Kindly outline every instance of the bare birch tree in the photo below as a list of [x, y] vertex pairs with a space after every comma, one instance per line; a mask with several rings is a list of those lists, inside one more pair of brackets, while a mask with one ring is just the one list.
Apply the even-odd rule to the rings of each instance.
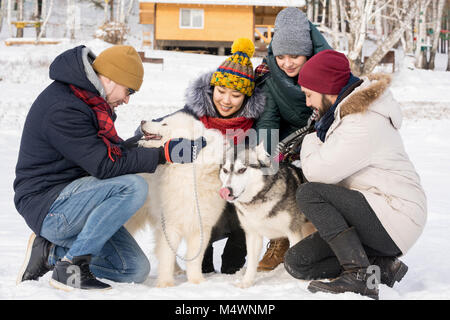
[[125, 23], [128, 23], [128, 19], [130, 16], [131, 15], [134, 3], [134, 0], [129, 0], [128, 9], [125, 16]]
[[380, 1], [376, 1], [375, 4], [375, 15], [374, 13], [375, 19], [375, 28], [377, 39], [377, 45], [380, 45], [383, 40], [384, 34], [383, 35], [382, 18], [382, 12], [381, 8], [382, 4]]
[[[23, 0], [17, 0], [17, 21], [23, 21], [24, 17], [24, 15]], [[24, 33], [24, 29], [22, 28], [17, 28], [16, 38], [23, 38]]]
[[349, 44], [348, 53], [348, 57], [350, 61], [350, 65], [352, 70], [356, 75], [360, 75], [361, 73], [362, 51], [364, 43], [366, 39], [367, 29], [367, 25], [373, 12], [374, 0], [350, 0], [350, 6], [349, 21], [350, 33], [347, 33]]
[[416, 22], [418, 25], [418, 35], [417, 35], [415, 56], [416, 60], [416, 68], [423, 68], [426, 61], [426, 32], [427, 34], [426, 25], [427, 20], [426, 17], [427, 10], [431, 1], [432, 0], [419, 0], [419, 14], [416, 18]]
[[439, 42], [439, 39], [441, 28], [442, 19], [445, 3], [446, 0], [439, 0], [439, 1], [436, 6], [436, 9], [433, 16], [434, 27], [433, 28], [433, 36], [429, 65], [429, 69], [434, 70], [435, 66], [435, 59]]
[[66, 36], [73, 40], [75, 39], [76, 19], [76, 13], [75, 0], [67, 0], [67, 5], [66, 12], [67, 16], [66, 25]]
[[36, 42], [39, 42], [41, 38], [45, 32], [47, 24], [51, 14], [53, 6], [54, 0], [50, 0], [50, 3], [48, 7], [47, 8], [47, 3], [45, 8], [46, 10], [46, 17], [41, 28], [41, 31], [38, 36], [36, 40]]
[[313, 22], [316, 23], [318, 22], [318, 18], [319, 6], [319, 0], [315, 0], [313, 1], [314, 5], [314, 17]]
[[11, 22], [12, 10], [12, 0], [8, 0], [7, 5], [7, 22], [9, 29], [11, 37], [13, 36], [13, 31]]
[[104, 0], [105, 4], [104, 5], [104, 24], [108, 23], [109, 21], [109, 0]]
[[389, 34], [379, 47], [377, 48], [368, 59], [364, 65], [362, 74], [369, 74], [378, 64], [386, 54], [400, 39], [405, 30], [409, 25], [403, 21], [410, 21], [415, 14], [416, 9], [419, 2], [413, 1], [408, 9], [403, 10], [400, 16], [399, 22]]
[[[405, 21], [405, 23], [409, 25], [408, 26], [405, 30], [405, 31], [401, 38], [404, 51], [405, 55], [412, 55], [414, 50], [414, 31], [412, 27], [414, 16], [412, 16], [409, 21]], [[402, 3], [402, 7], [408, 10], [410, 10], [410, 0], [403, 0]], [[418, 10], [416, 7], [416, 11]]]
[[308, 20], [313, 21], [314, 17], [314, 13], [313, 0], [308, 0], [306, 1], [307, 7], [307, 14]]
[[332, 47], [336, 50], [340, 50], [339, 31], [338, 10], [338, 0], [330, 0], [331, 4], [331, 15], [332, 17], [331, 21], [332, 37]]
[[6, 9], [6, 5], [7, 1], [5, 0], [1, 0], [0, 3], [0, 31], [1, 33], [3, 22], [3, 20], [5, 15]]

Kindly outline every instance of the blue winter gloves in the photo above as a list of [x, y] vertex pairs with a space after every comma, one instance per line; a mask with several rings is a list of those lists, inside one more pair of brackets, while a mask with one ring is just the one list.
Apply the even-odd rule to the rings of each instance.
[[[159, 165], [167, 162], [172, 163], [192, 163], [196, 156], [207, 144], [205, 139], [203, 136], [193, 140], [181, 138], [172, 139], [166, 142], [163, 147], [158, 148], [160, 152], [159, 159]], [[145, 135], [140, 126], [139, 125], [135, 132], [135, 136], [126, 140], [123, 144], [125, 148], [130, 149], [138, 146], [138, 141]]]
[[195, 140], [186, 139], [182, 138], [172, 139], [166, 142], [163, 149], [164, 155], [166, 161], [172, 163], [191, 163], [196, 157], [201, 150], [201, 149], [205, 147], [207, 143], [204, 137], [200, 137]]

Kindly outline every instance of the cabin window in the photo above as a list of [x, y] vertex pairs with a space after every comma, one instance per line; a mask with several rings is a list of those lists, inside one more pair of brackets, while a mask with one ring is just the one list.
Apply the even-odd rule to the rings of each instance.
[[202, 9], [187, 9], [181, 8], [180, 11], [180, 28], [202, 29], [203, 29], [204, 21], [204, 10]]

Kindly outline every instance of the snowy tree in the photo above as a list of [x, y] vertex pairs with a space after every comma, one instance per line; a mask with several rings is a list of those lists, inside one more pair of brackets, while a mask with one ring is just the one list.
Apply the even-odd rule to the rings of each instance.
[[[131, 14], [132, 7], [134, 3], [134, 0], [117, 0], [117, 6], [116, 21], [123, 24], [128, 22], [129, 15]], [[128, 6], [127, 4], [128, 1]]]
[[426, 44], [427, 36], [427, 20], [426, 16], [428, 8], [432, 0], [419, 0], [419, 10], [416, 16], [417, 31], [418, 31], [416, 39], [417, 39], [416, 46], [415, 54], [416, 62], [416, 68], [422, 68], [425, 66], [426, 58], [426, 50], [427, 42]]
[[115, 2], [112, 0], [106, 1], [106, 5], [110, 4], [110, 9], [116, 12], [115, 13], [110, 21], [106, 20], [107, 13], [107, 9], [105, 9], [105, 23], [101, 26], [99, 28], [96, 33], [96, 37], [108, 42], [116, 44], [120, 44], [124, 42], [126, 35], [128, 32], [128, 18], [131, 13], [134, 2], [134, 0], [116, 0]]
[[[17, 21], [23, 21], [24, 17], [24, 12], [23, 1], [25, 0], [17, 0]], [[22, 38], [24, 34], [24, 32], [23, 28], [17, 28], [16, 38]]]
[[50, 3], [47, 8], [47, 2], [48, 1], [44, 0], [42, 4], [43, 5], [42, 10], [42, 15], [45, 11], [46, 15], [45, 20], [44, 19], [43, 23], [41, 27], [41, 30], [38, 36], [37, 35], [36, 43], [37, 41], [38, 43], [45, 33], [46, 27], [51, 14], [54, 2], [54, 0], [50, 0]]
[[336, 49], [339, 49], [340, 45], [339, 44], [339, 24], [338, 13], [339, 15], [338, 6], [338, 0], [330, 0], [331, 8], [331, 19], [332, 37], [333, 35], [332, 42], [332, 47]]
[[0, 0], [0, 31], [1, 33], [3, 22], [3, 21], [6, 11], [6, 6], [7, 0]]
[[[414, 22], [414, 16], [415, 15], [411, 16], [409, 21], [405, 21], [403, 22], [407, 24], [407, 26], [405, 30], [400, 39], [403, 47], [404, 53], [407, 55], [413, 55], [414, 49], [414, 34], [412, 26]], [[402, 2], [402, 7], [406, 10], [410, 10], [410, 6], [409, 5], [411, 0], [404, 0]]]
[[67, 10], [66, 31], [66, 36], [73, 40], [75, 39], [75, 35], [76, 23], [77, 17], [76, 16], [77, 12], [75, 4], [75, 0], [67, 0]]
[[367, 25], [373, 13], [374, 0], [351, 0], [349, 3], [349, 26], [350, 32], [346, 33], [348, 41], [348, 57], [350, 61], [350, 65], [353, 72], [357, 75], [361, 75], [362, 52], [363, 46], [366, 39], [367, 31]]
[[446, 0], [439, 0], [436, 4], [436, 2], [433, 3], [434, 7], [433, 13], [433, 17], [432, 21], [434, 22], [433, 30], [433, 34], [432, 45], [430, 55], [430, 59], [429, 63], [428, 68], [432, 70], [435, 68], [435, 59], [439, 42], [439, 39], [441, 28], [442, 19], [445, 3]]
[[307, 7], [307, 16], [310, 21], [313, 21], [314, 17], [314, 11], [313, 0], [308, 0], [306, 1]]
[[[415, 55], [417, 68], [429, 67], [434, 69], [434, 58], [436, 54], [439, 38], [440, 28], [445, 4], [449, 0], [358, 0], [330, 0], [328, 1], [308, 1], [308, 12], [312, 7], [315, 19], [320, 19], [319, 31], [329, 34], [332, 46], [337, 50], [346, 51], [351, 65], [352, 71], [357, 75], [370, 73], [389, 51], [393, 49], [398, 43], [402, 44], [405, 54]], [[363, 49], [368, 38], [376, 42], [376, 50], [366, 60], [363, 56]], [[342, 48], [340, 38], [345, 38], [347, 42], [347, 48]], [[319, 11], [323, 13], [321, 19], [316, 16]], [[326, 12], [329, 14], [329, 18], [325, 20]], [[428, 64], [427, 60], [427, 52], [430, 57]]]
[[109, 2], [111, 1], [107, 0], [104, 0], [105, 4], [104, 2], [104, 23], [107, 23], [109, 20], [110, 15], [109, 14]]
[[389, 50], [391, 50], [394, 46], [400, 39], [405, 30], [409, 26], [403, 21], [410, 21], [414, 15], [419, 2], [413, 1], [408, 9], [404, 8], [401, 13], [398, 13], [399, 17], [398, 22], [394, 28], [385, 39], [377, 48], [368, 59], [364, 65], [362, 72], [363, 74], [367, 74], [373, 71], [373, 70], [379, 63]]

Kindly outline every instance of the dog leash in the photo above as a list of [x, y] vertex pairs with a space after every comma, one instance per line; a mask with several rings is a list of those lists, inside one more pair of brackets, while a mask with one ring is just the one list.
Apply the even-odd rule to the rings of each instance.
[[286, 161], [291, 162], [298, 159], [298, 153], [304, 138], [307, 134], [314, 131], [314, 114], [308, 120], [306, 126], [297, 130], [285, 138], [277, 145], [275, 155], [281, 155], [280, 162]]
[[192, 163], [194, 183], [194, 193], [198, 216], [200, 228], [200, 246], [198, 251], [193, 258], [189, 258], [178, 255], [177, 251], [172, 245], [168, 237], [166, 230], [166, 220], [162, 209], [161, 214], [161, 222], [164, 235], [168, 245], [171, 250], [175, 255], [177, 257], [183, 261], [188, 262], [192, 261], [198, 258], [202, 251], [202, 249], [204, 238], [202, 223], [201, 214], [200, 212], [198, 196], [196, 180], [196, 170], [194, 162], [197, 157], [197, 147], [195, 144], [192, 149], [193, 158]]

